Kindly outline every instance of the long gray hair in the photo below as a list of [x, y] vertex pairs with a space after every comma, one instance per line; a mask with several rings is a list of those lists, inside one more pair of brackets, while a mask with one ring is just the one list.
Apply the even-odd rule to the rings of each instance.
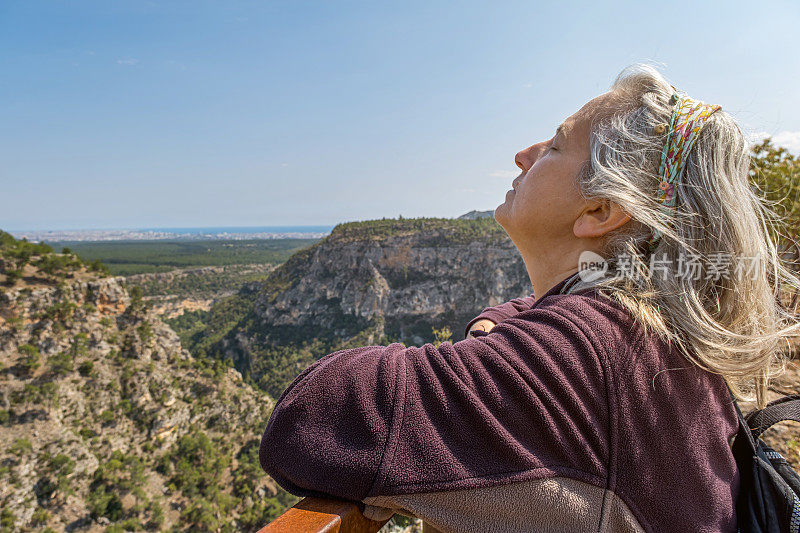
[[[750, 146], [734, 119], [723, 109], [713, 114], [703, 126], [676, 186], [677, 205], [668, 216], [663, 215], [656, 194], [661, 179], [658, 170], [667, 133], [654, 128], [658, 124], [671, 122], [673, 87], [653, 66], [637, 63], [623, 70], [611, 86], [612, 109], [593, 122], [590, 135], [591, 157], [578, 177], [580, 190], [586, 198], [613, 200], [633, 219], [608, 237], [603, 255], [615, 266], [626, 256], [625, 274], [606, 278], [599, 283], [600, 291], [627, 307], [647, 330], [678, 346], [688, 359], [706, 370], [723, 375], [737, 399], [755, 401], [760, 408], [766, 403], [766, 392], [771, 379], [784, 371], [787, 359], [787, 339], [800, 329], [797, 319], [780, 301], [780, 288], [800, 288], [800, 281], [784, 264], [770, 232], [781, 224], [771, 207], [749, 184]], [[645, 246], [655, 227], [663, 234], [652, 252]], [[699, 264], [703, 267], [699, 275], [686, 267]]]

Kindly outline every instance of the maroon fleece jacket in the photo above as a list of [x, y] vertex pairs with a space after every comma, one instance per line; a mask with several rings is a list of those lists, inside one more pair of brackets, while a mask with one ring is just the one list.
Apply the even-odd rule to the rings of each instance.
[[540, 299], [502, 310], [499, 323], [487, 335], [438, 346], [406, 347], [399, 343], [342, 350], [326, 355], [305, 369], [281, 395], [272, 413], [260, 444], [260, 466], [288, 491], [298, 495], [325, 495], [359, 501], [366, 497], [486, 487], [562, 475], [610, 490], [620, 497], [647, 531], [737, 531], [734, 507], [740, 478], [728, 443], [739, 425], [724, 379], [690, 364], [680, 353], [647, 334], [626, 310], [590, 288], [561, 295], [567, 278]]

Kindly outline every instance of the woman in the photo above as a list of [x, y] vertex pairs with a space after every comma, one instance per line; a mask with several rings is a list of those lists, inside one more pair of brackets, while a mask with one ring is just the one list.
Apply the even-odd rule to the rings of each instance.
[[[330, 353], [310, 366], [282, 393], [265, 431], [260, 448], [261, 467], [286, 489], [299, 495], [327, 495], [365, 502], [365, 514], [377, 519], [400, 513], [419, 517], [442, 532], [621, 531], [736, 531], [735, 503], [739, 477], [729, 445], [739, 426], [727, 384], [737, 397], [764, 403], [768, 379], [782, 369], [781, 342], [799, 327], [777, 302], [775, 286], [799, 283], [781, 264], [767, 230], [771, 215], [748, 185], [749, 149], [741, 130], [724, 110], [681, 95], [651, 66], [636, 65], [622, 72], [611, 88], [565, 120], [554, 137], [517, 153], [516, 164], [523, 170], [494, 214], [523, 256], [535, 295], [488, 309], [470, 323], [467, 339], [451, 344], [369, 346]], [[584, 257], [606, 258], [605, 269], [580, 269]]]

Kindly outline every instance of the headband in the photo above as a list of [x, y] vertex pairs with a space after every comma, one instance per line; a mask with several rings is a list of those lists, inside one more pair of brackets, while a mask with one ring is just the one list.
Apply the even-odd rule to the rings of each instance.
[[[661, 204], [662, 213], [666, 215], [676, 206], [676, 182], [684, 167], [691, 149], [698, 136], [703, 125], [713, 113], [719, 110], [722, 106], [706, 104], [701, 101], [695, 100], [685, 94], [680, 98], [676, 91], [672, 96], [670, 101], [674, 106], [667, 133], [667, 139], [661, 154], [661, 161], [659, 169], [660, 182], [656, 200]], [[661, 236], [661, 232], [654, 228], [653, 235], [648, 242], [652, 252]], [[655, 127], [655, 133], [660, 134], [666, 130], [667, 125], [662, 123]]]

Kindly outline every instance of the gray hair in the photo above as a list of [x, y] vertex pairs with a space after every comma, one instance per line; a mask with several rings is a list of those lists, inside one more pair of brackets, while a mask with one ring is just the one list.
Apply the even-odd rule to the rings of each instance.
[[[593, 121], [590, 136], [590, 159], [578, 177], [580, 190], [586, 198], [612, 200], [633, 219], [607, 237], [603, 254], [613, 265], [615, 256], [633, 257], [633, 269], [642, 275], [609, 277], [599, 282], [600, 291], [624, 305], [648, 331], [677, 346], [689, 360], [709, 371], [723, 375], [737, 399], [755, 401], [760, 408], [766, 403], [766, 393], [770, 380], [785, 370], [787, 338], [797, 334], [800, 324], [780, 302], [780, 288], [800, 288], [800, 280], [783, 264], [778, 248], [769, 233], [781, 223], [769, 204], [749, 186], [750, 146], [734, 119], [722, 109], [713, 114], [705, 123], [676, 183], [677, 205], [669, 215], [662, 214], [656, 195], [661, 177], [657, 174], [667, 134], [653, 129], [657, 124], [671, 122], [673, 87], [654, 67], [639, 63], [622, 70], [610, 88], [611, 107]], [[712, 263], [714, 258], [751, 259], [749, 275], [688, 276], [678, 271], [681, 257]], [[652, 253], [645, 247], [654, 227], [663, 233]], [[659, 274], [650, 270], [652, 256], [659, 260]]]

